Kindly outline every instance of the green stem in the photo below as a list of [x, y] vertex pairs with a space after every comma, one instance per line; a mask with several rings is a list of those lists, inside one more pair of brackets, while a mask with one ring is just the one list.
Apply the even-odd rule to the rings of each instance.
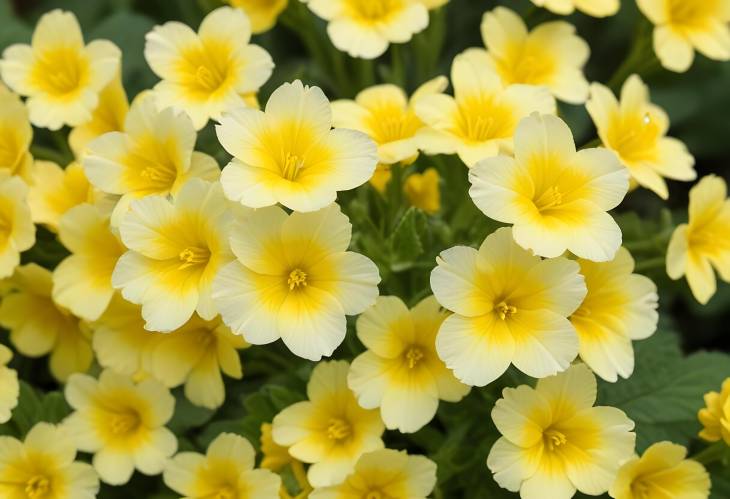
[[403, 88], [405, 87], [405, 81], [406, 77], [405, 66], [403, 55], [403, 47], [396, 44], [391, 44], [390, 50], [391, 52], [391, 82]]
[[646, 71], [647, 60], [651, 61], [656, 58], [653, 51], [651, 31], [651, 25], [647, 20], [643, 19], [638, 24], [632, 46], [627, 56], [622, 63], [609, 80], [607, 86], [615, 92], [617, 92], [629, 76], [634, 73], [641, 74]]
[[358, 58], [353, 60], [356, 66], [357, 82], [357, 87], [354, 91], [358, 91], [371, 86], [375, 84], [374, 61], [370, 59], [362, 59]]
[[[624, 243], [624, 247], [633, 253], [635, 252], [660, 251], [664, 255], [666, 251], [666, 248], [673, 233], [675, 228], [672, 223], [664, 228], [664, 230], [658, 234], [648, 239], [639, 241], [627, 242]], [[665, 219], [662, 223], [667, 223]]]
[[590, 141], [581, 147], [580, 149], [594, 148], [599, 147], [603, 144], [600, 138], [594, 138], [594, 139]]
[[33, 157], [36, 159], [51, 161], [63, 167], [66, 165], [66, 157], [61, 153], [55, 150], [44, 146], [32, 144], [30, 151]]
[[728, 445], [722, 440], [707, 447], [693, 456], [689, 458], [705, 465], [713, 463], [722, 459], [728, 451]]

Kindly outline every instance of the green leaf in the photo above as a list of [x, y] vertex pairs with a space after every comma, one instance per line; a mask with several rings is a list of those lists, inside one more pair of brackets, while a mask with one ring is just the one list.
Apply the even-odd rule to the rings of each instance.
[[60, 423], [65, 417], [71, 413], [71, 409], [61, 392], [55, 391], [46, 394], [42, 399], [39, 421], [43, 421], [55, 424]]
[[18, 429], [22, 437], [38, 422], [42, 409], [43, 409], [41, 399], [34, 388], [24, 381], [19, 382], [20, 387], [18, 403], [17, 407], [12, 411], [12, 420]]
[[408, 269], [424, 251], [420, 234], [426, 229], [426, 222], [424, 214], [418, 209], [411, 207], [405, 213], [399, 221], [390, 237], [390, 245], [392, 249], [392, 259], [391, 266], [395, 272]]
[[686, 446], [701, 428], [697, 418], [697, 411], [704, 406], [703, 396], [707, 391], [719, 389], [721, 383], [730, 373], [730, 356], [720, 353], [701, 352], [683, 358], [676, 334], [661, 329], [655, 335], [646, 340], [635, 342], [635, 371], [628, 380], [622, 380], [614, 384], [599, 383], [599, 404], [621, 408], [636, 423], [637, 451], [641, 452], [652, 443], [662, 440], [667, 440]]
[[210, 420], [215, 411], [204, 407], [196, 406], [185, 397], [182, 389], [176, 389], [173, 393], [176, 399], [174, 415], [167, 426], [176, 434], [182, 434], [194, 428], [202, 426]]

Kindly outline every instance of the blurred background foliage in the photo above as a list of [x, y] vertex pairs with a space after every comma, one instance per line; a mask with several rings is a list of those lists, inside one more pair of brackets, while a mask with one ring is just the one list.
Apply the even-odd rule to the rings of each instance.
[[[704, 392], [718, 389], [722, 379], [730, 375], [730, 356], [719, 352], [730, 350], [730, 285], [721, 284], [714, 298], [705, 308], [695, 303], [684, 281], [669, 281], [663, 266], [666, 245], [673, 226], [685, 220], [690, 183], [670, 182], [670, 199], [666, 203], [647, 190], [632, 191], [617, 212], [626, 243], [637, 260], [637, 271], [652, 277], [660, 290], [661, 324], [653, 338], [636, 343], [636, 372], [630, 379], [614, 384], [601, 383], [599, 402], [623, 408], [637, 423], [637, 452], [658, 440], [668, 439], [696, 450], [702, 446], [694, 439], [700, 427], [696, 417]], [[384, 196], [369, 187], [341, 194], [339, 200], [355, 227], [354, 247], [378, 263], [383, 279], [381, 294], [397, 294], [413, 304], [429, 293], [428, 277], [438, 252], [456, 244], [478, 245], [497, 225], [479, 213], [467, 195], [466, 169], [455, 157], [423, 157], [405, 170], [397, 168]], [[253, 39], [271, 53], [277, 69], [258, 97], [264, 104], [271, 92], [283, 82], [298, 79], [323, 88], [331, 99], [354, 96], [359, 90], [374, 83], [393, 82], [412, 92], [418, 85], [439, 74], [448, 75], [452, 58], [467, 47], [482, 46], [479, 27], [483, 13], [501, 4], [520, 12], [530, 26], [558, 18], [525, 0], [452, 0], [446, 8], [431, 13], [430, 26], [409, 44], [394, 46], [377, 61], [357, 61], [333, 49], [323, 26], [298, 0], [292, 0], [274, 29]], [[591, 45], [592, 55], [585, 72], [590, 81], [608, 82], [616, 92], [630, 71], [638, 71], [651, 87], [653, 100], [667, 110], [672, 122], [671, 134], [684, 141], [696, 158], [699, 177], [711, 173], [730, 177], [730, 63], [718, 63], [699, 56], [689, 72], [676, 75], [660, 68], [651, 50], [638, 54], [630, 68], [624, 64], [640, 36], [649, 36], [650, 28], [632, 0], [623, 0], [620, 14], [604, 20], [577, 14], [566, 18]], [[130, 100], [139, 92], [155, 85], [156, 79], [144, 60], [144, 35], [156, 25], [175, 19], [196, 28], [207, 13], [222, 4], [219, 0], [0, 0], [0, 50], [14, 42], [28, 42], [39, 16], [56, 7], [75, 12], [87, 39], [110, 38], [123, 51], [123, 80]], [[227, 402], [216, 412], [194, 407], [176, 390], [178, 405], [171, 427], [180, 437], [180, 449], [203, 449], [222, 430], [246, 435], [257, 447], [261, 422], [270, 421], [279, 410], [302, 398], [312, 363], [293, 357], [278, 343], [243, 351], [244, 380], [226, 380]], [[460, 404], [442, 403], [435, 421], [414, 435], [387, 434], [386, 445], [427, 454], [439, 464], [439, 484], [434, 494], [436, 498], [515, 497], [495, 485], [485, 466], [486, 454], [498, 435], [488, 414], [503, 387], [533, 382], [512, 369], [501, 379], [484, 389], [476, 389]], [[60, 421], [69, 410], [46, 370], [46, 359], [34, 360], [16, 357], [15, 364], [24, 380], [20, 406], [10, 424], [1, 426], [2, 433], [23, 434], [37, 420]], [[401, 187], [405, 174], [436, 166], [442, 177], [442, 210], [434, 216], [406, 206]], [[103, 487], [100, 497], [174, 497], [158, 478], [137, 476], [124, 488]], [[572, 128], [578, 147], [593, 141], [597, 135], [584, 107], [560, 104], [560, 112]], [[39, 233], [39, 243], [24, 259], [53, 267], [65, 254], [51, 233]], [[229, 158], [216, 141], [212, 123], [199, 134], [198, 148], [214, 155], [223, 167]], [[720, 464], [713, 465], [713, 498], [730, 498], [730, 472]], [[34, 144], [56, 150], [67, 162], [72, 159], [67, 147], [46, 131], [35, 130]], [[350, 359], [364, 349], [354, 334], [354, 320], [350, 320], [347, 340], [334, 356]]]

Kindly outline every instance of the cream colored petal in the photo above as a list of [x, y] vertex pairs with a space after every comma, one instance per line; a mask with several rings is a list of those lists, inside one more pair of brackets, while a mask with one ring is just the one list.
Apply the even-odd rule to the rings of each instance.
[[311, 285], [330, 293], [340, 304], [345, 314], [354, 315], [361, 313], [374, 303], [378, 295], [378, 286], [380, 279], [378, 268], [370, 259], [363, 255], [352, 252], [343, 252], [329, 255], [311, 268]]
[[442, 252], [437, 259], [437, 265], [432, 272], [430, 280], [431, 288], [439, 303], [450, 310], [469, 317], [479, 316], [490, 310], [492, 305], [490, 298], [478, 284], [479, 276], [481, 272], [478, 262], [478, 252], [472, 248], [464, 246], [456, 246]]
[[327, 29], [328, 34], [334, 46], [339, 50], [348, 53], [351, 57], [367, 59], [375, 59], [384, 53], [387, 49], [389, 42], [375, 27], [366, 25], [344, 17], [339, 17], [329, 22]]
[[588, 367], [584, 364], [575, 364], [565, 371], [559, 374], [538, 380], [536, 388], [537, 392], [547, 400], [551, 407], [554, 421], [564, 420], [572, 416], [576, 411], [592, 407], [595, 402], [597, 393], [597, 385], [595, 377]]
[[526, 385], [522, 385], [516, 388], [505, 388], [502, 392], [502, 397], [496, 403], [491, 412], [491, 417], [500, 433], [512, 444], [525, 448], [538, 444], [542, 440], [544, 428], [550, 424], [551, 408], [547, 401], [537, 392], [532, 388]]
[[504, 7], [498, 7], [493, 10], [485, 13], [482, 18], [481, 29], [482, 39], [489, 52], [501, 58], [505, 58], [509, 57], [513, 48], [524, 42], [528, 34], [527, 29], [522, 19], [513, 11]]
[[528, 449], [517, 446], [509, 442], [506, 438], [502, 437], [497, 440], [490, 450], [487, 460], [487, 467], [492, 471], [494, 480], [502, 487], [512, 492], [518, 492], [524, 480], [534, 475], [539, 465], [542, 453], [542, 445], [537, 445]]
[[251, 24], [248, 17], [244, 11], [230, 7], [224, 6], [211, 11], [202, 21], [198, 30], [198, 35], [202, 41], [211, 40], [217, 41], [222, 39], [230, 43], [235, 47], [244, 46], [249, 43], [251, 35]]
[[726, 20], [716, 19], [711, 19], [708, 24], [704, 29], [689, 31], [689, 38], [691, 42], [698, 51], [710, 59], [725, 61], [730, 60], [730, 29], [727, 25]]
[[653, 40], [655, 53], [664, 67], [672, 71], [679, 72], [686, 72], [692, 64], [694, 57], [694, 50], [689, 40], [666, 26], [659, 26], [654, 31]]
[[365, 311], [357, 320], [357, 336], [363, 344], [377, 356], [389, 359], [397, 357], [402, 351], [406, 341], [414, 336], [414, 326], [409, 310], [400, 298], [393, 296], [379, 296], [374, 305]]
[[153, 71], [160, 77], [166, 79], [178, 79], [177, 65], [181, 58], [181, 51], [198, 46], [199, 42], [195, 33], [191, 28], [180, 22], [172, 21], [156, 27], [145, 35], [146, 42], [144, 52], [145, 58]]

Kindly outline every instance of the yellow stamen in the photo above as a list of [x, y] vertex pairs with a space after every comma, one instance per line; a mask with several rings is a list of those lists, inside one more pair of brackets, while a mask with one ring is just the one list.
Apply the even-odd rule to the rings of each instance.
[[127, 435], [137, 429], [141, 422], [139, 415], [135, 412], [128, 412], [126, 413], [121, 413], [111, 416], [109, 423], [109, 427], [112, 434], [119, 436], [120, 435]]
[[542, 212], [559, 206], [563, 203], [563, 196], [559, 189], [555, 186], [551, 186], [542, 193], [534, 203], [537, 209]]
[[508, 304], [502, 300], [495, 308], [500, 318], [500, 319], [504, 320], [508, 317], [514, 315], [517, 311], [516, 307]]
[[32, 477], [26, 482], [25, 491], [25, 495], [30, 499], [40, 499], [49, 494], [51, 487], [50, 481], [44, 475], [37, 475]]
[[304, 160], [298, 156], [287, 152], [282, 171], [282, 176], [286, 179], [291, 181], [295, 180], [299, 172], [304, 166]]
[[307, 274], [302, 270], [297, 268], [291, 271], [288, 278], [288, 285], [290, 290], [294, 290], [300, 287], [307, 287]]
[[202, 248], [193, 246], [189, 246], [179, 253], [179, 258], [182, 263], [178, 268], [182, 270], [198, 264], [207, 263], [210, 258], [210, 251], [206, 248]]
[[346, 421], [342, 419], [338, 418], [331, 418], [328, 425], [327, 430], [327, 434], [328, 438], [338, 441], [344, 440], [351, 436], [352, 432], [351, 425]]
[[367, 493], [364, 497], [364, 499], [383, 499], [383, 496], [381, 492], [376, 490], [372, 490]]
[[406, 358], [407, 364], [410, 369], [414, 368], [424, 356], [423, 352], [420, 348], [415, 346], [411, 346], [407, 351], [405, 356]]
[[567, 439], [565, 435], [559, 431], [554, 429], [549, 429], [545, 431], [543, 436], [545, 444], [550, 451], [554, 450], [563, 445], [567, 443]]
[[217, 491], [217, 493], [210, 499], [236, 499], [238, 496], [234, 488], [228, 485], [226, 485]]

